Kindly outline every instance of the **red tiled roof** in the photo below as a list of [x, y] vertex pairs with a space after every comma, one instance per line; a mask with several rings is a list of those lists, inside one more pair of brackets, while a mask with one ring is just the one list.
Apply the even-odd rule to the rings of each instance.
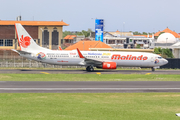
[[157, 32], [153, 35], [156, 36], [160, 36], [158, 35], [162, 32], [160, 31]]
[[169, 33], [173, 34], [176, 38], [180, 38], [180, 35], [174, 31], [173, 31], [168, 28], [167, 28], [162, 31], [160, 31], [154, 34], [154, 36], [160, 36], [158, 35], [162, 32]]
[[75, 35], [66, 35], [68, 36], [64, 37], [64, 39], [73, 40], [75, 36], [76, 37], [78, 36]]
[[0, 25], [14, 25], [16, 23], [21, 23], [22, 25], [26, 25], [41, 26], [49, 26], [47, 25], [52, 26], [68, 26], [69, 24], [64, 23], [66, 22], [60, 21], [10, 21], [0, 20]]
[[100, 41], [79, 41], [79, 42], [73, 45], [66, 48], [65, 50], [73, 50], [77, 48], [80, 50], [89, 51], [89, 48], [112, 48], [110, 46]]

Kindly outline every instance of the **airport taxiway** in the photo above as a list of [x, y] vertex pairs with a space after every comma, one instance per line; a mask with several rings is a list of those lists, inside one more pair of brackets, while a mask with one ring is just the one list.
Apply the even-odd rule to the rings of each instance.
[[45, 73], [54, 74], [61, 74], [59, 73], [64, 74], [97, 74], [95, 73], [99, 72], [103, 74], [144, 74], [148, 73], [155, 74], [180, 74], [180, 70], [157, 70], [153, 72], [149, 69], [150, 70], [95, 70], [92, 72], [88, 72], [85, 70], [66, 70], [58, 69], [60, 70], [56, 69], [57, 70], [51, 69], [0, 69], [0, 73], [7, 73], [28, 74], [41, 74]]
[[[56, 81], [52, 82], [48, 81], [40, 81], [42, 82], [36, 81], [0, 81], [0, 93], [101, 93], [122, 92], [180, 92], [180, 82], [178, 81], [109, 81], [95, 82], [91, 81], [83, 82], [78, 81], [74, 82]], [[150, 70], [96, 70], [93, 72], [88, 72], [84, 70], [65, 70], [39, 69], [0, 69], [0, 73], [4, 73], [27, 74], [76, 74], [94, 74], [98, 73], [105, 74], [148, 74], [146, 73], [155, 74], [180, 74], [180, 70], [157, 70], [153, 72]]]
[[1, 81], [0, 84], [0, 93], [113, 93], [124, 93], [131, 92], [129, 93], [140, 92], [180, 92], [180, 82], [178, 81], [100, 81], [102, 82], [96, 81], [68, 81], [70, 82], [64, 81], [52, 81], [54, 82], [48, 81]]

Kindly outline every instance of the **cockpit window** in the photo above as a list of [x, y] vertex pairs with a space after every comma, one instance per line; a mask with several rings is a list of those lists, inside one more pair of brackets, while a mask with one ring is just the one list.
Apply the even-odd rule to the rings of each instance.
[[158, 59], [162, 59], [162, 57], [158, 57]]

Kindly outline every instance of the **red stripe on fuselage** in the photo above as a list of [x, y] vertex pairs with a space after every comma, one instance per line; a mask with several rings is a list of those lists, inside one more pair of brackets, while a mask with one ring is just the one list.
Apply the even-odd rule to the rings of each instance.
[[141, 55], [139, 56], [125, 55], [120, 56], [122, 55], [119, 54], [115, 54], [113, 55], [112, 55], [111, 59], [114, 60], [146, 60], [149, 58], [146, 56]]

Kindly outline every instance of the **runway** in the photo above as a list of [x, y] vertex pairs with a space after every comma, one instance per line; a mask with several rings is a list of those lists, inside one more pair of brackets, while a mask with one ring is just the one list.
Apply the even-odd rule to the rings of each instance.
[[44, 69], [45, 70], [41, 69], [40, 70], [38, 69], [0, 69], [0, 73], [7, 73], [24, 74], [40, 74], [44, 73], [55, 74], [97, 74], [95, 73], [99, 72], [103, 74], [144, 74], [148, 73], [155, 74], [180, 74], [180, 70], [157, 70], [153, 72], [149, 69], [150, 70], [94, 70], [94, 72], [88, 72], [85, 70], [64, 70], [58, 69], [60, 70]]
[[141, 92], [180, 92], [180, 82], [176, 81], [119, 81], [107, 82], [109, 81], [95, 82], [90, 81], [86, 82], [82, 82], [78, 81], [74, 82], [56, 81], [52, 82], [46, 81], [47, 82], [33, 81], [25, 81], [22, 82], [18, 81], [1, 81], [0, 84], [0, 93], [128, 93], [128, 92], [132, 93]]

